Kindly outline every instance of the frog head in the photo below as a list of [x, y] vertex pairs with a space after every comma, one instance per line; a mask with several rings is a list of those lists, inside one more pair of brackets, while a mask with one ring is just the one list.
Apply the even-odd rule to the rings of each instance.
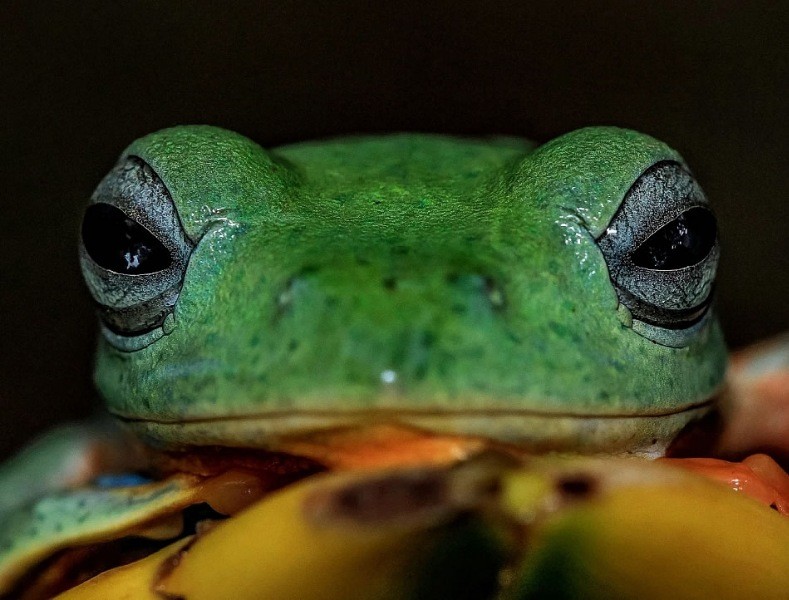
[[679, 154], [649, 136], [618, 128], [589, 128], [569, 133], [540, 147], [512, 138], [473, 140], [413, 134], [345, 138], [286, 146], [267, 151], [239, 134], [205, 125], [170, 128], [135, 141], [98, 187], [84, 216], [80, 254], [83, 272], [101, 318], [101, 334], [94, 379], [111, 412], [153, 442], [169, 447], [213, 444], [272, 448], [282, 436], [365, 423], [395, 422], [436, 431], [485, 436], [541, 449], [657, 453], [688, 421], [704, 413], [723, 378], [726, 350], [711, 306], [718, 251], [715, 221], [706, 199]]

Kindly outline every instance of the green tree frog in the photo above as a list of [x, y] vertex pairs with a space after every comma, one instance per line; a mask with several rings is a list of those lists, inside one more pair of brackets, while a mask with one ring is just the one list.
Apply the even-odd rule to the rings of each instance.
[[719, 254], [715, 218], [702, 191], [678, 153], [646, 135], [615, 128], [590, 128], [570, 133], [540, 147], [515, 139], [470, 140], [424, 135], [364, 137], [298, 144], [267, 151], [239, 134], [211, 127], [176, 127], [134, 141], [95, 192], [82, 224], [81, 265], [102, 320], [95, 381], [111, 412], [147, 440], [164, 447], [211, 445], [275, 448], [277, 438], [300, 432], [389, 420], [438, 432], [483, 436], [541, 449], [659, 454], [684, 425], [703, 414], [722, 381], [726, 361], [723, 339], [712, 308], [714, 277]]
[[[679, 153], [647, 135], [611, 127], [582, 128], [540, 146], [515, 138], [468, 139], [414, 134], [356, 137], [302, 143], [266, 150], [240, 134], [209, 126], [181, 126], [153, 133], [132, 143], [93, 193], [82, 224], [78, 256], [102, 324], [94, 379], [110, 413], [142, 442], [133, 453], [124, 439], [97, 442], [79, 428], [48, 437], [0, 469], [0, 595], [54, 551], [129, 533], [160, 540], [163, 516], [204, 501], [234, 512], [213, 488], [194, 482], [239, 464], [284, 470], [285, 456], [321, 461], [321, 442], [337, 450], [331, 431], [365, 449], [386, 443], [368, 431], [400, 431], [393, 463], [416, 445], [457, 439], [533, 452], [551, 451], [660, 456], [683, 427], [707, 414], [723, 382], [727, 355], [714, 308], [714, 283], [719, 254], [716, 220], [704, 194]], [[95, 479], [96, 474], [133, 469], [159, 480]], [[165, 469], [161, 457], [181, 457]], [[209, 454], [226, 462], [206, 466]]]

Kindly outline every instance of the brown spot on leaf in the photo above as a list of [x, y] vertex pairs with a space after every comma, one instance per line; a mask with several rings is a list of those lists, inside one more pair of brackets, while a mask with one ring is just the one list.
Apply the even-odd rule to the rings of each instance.
[[598, 483], [593, 475], [586, 473], [565, 474], [558, 478], [556, 482], [556, 488], [563, 497], [569, 499], [587, 499], [597, 492]]

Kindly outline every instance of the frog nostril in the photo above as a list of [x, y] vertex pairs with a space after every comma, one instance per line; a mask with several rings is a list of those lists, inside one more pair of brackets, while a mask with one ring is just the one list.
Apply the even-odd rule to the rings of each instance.
[[291, 305], [293, 298], [294, 279], [289, 279], [284, 288], [277, 297], [277, 307], [280, 312], [285, 311]]
[[[490, 276], [474, 273], [468, 274], [448, 273], [445, 278], [448, 284], [458, 295], [458, 300], [452, 306], [452, 310], [457, 313], [464, 313], [474, 306], [479, 306], [479, 300], [483, 300], [484, 304], [495, 311], [505, 308], [506, 300], [504, 292], [496, 279]], [[471, 299], [477, 299], [476, 302], [469, 303]]]
[[505, 298], [503, 292], [495, 280], [490, 277], [485, 277], [485, 287], [488, 297], [492, 306], [497, 309], [503, 308], [505, 303]]
[[295, 276], [287, 280], [284, 285], [276, 295], [275, 300], [275, 309], [273, 315], [275, 321], [284, 317], [294, 309], [294, 303], [299, 294], [303, 294], [304, 290], [307, 285], [304, 279], [300, 276]]

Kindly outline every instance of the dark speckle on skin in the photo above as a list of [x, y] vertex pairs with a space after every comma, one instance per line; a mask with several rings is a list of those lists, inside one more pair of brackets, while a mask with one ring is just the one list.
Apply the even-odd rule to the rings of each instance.
[[435, 334], [431, 331], [424, 331], [421, 336], [421, 340], [423, 348], [428, 351], [433, 347], [436, 338]]
[[300, 277], [304, 277], [307, 276], [312, 275], [320, 271], [320, 267], [315, 264], [309, 264], [302, 267], [299, 273]]
[[512, 330], [508, 329], [506, 332], [506, 334], [509, 339], [517, 344], [521, 344], [522, 342], [522, 338], [514, 332]]
[[397, 288], [397, 279], [393, 277], [387, 277], [382, 280], [382, 284], [385, 289], [391, 291], [395, 291]]

